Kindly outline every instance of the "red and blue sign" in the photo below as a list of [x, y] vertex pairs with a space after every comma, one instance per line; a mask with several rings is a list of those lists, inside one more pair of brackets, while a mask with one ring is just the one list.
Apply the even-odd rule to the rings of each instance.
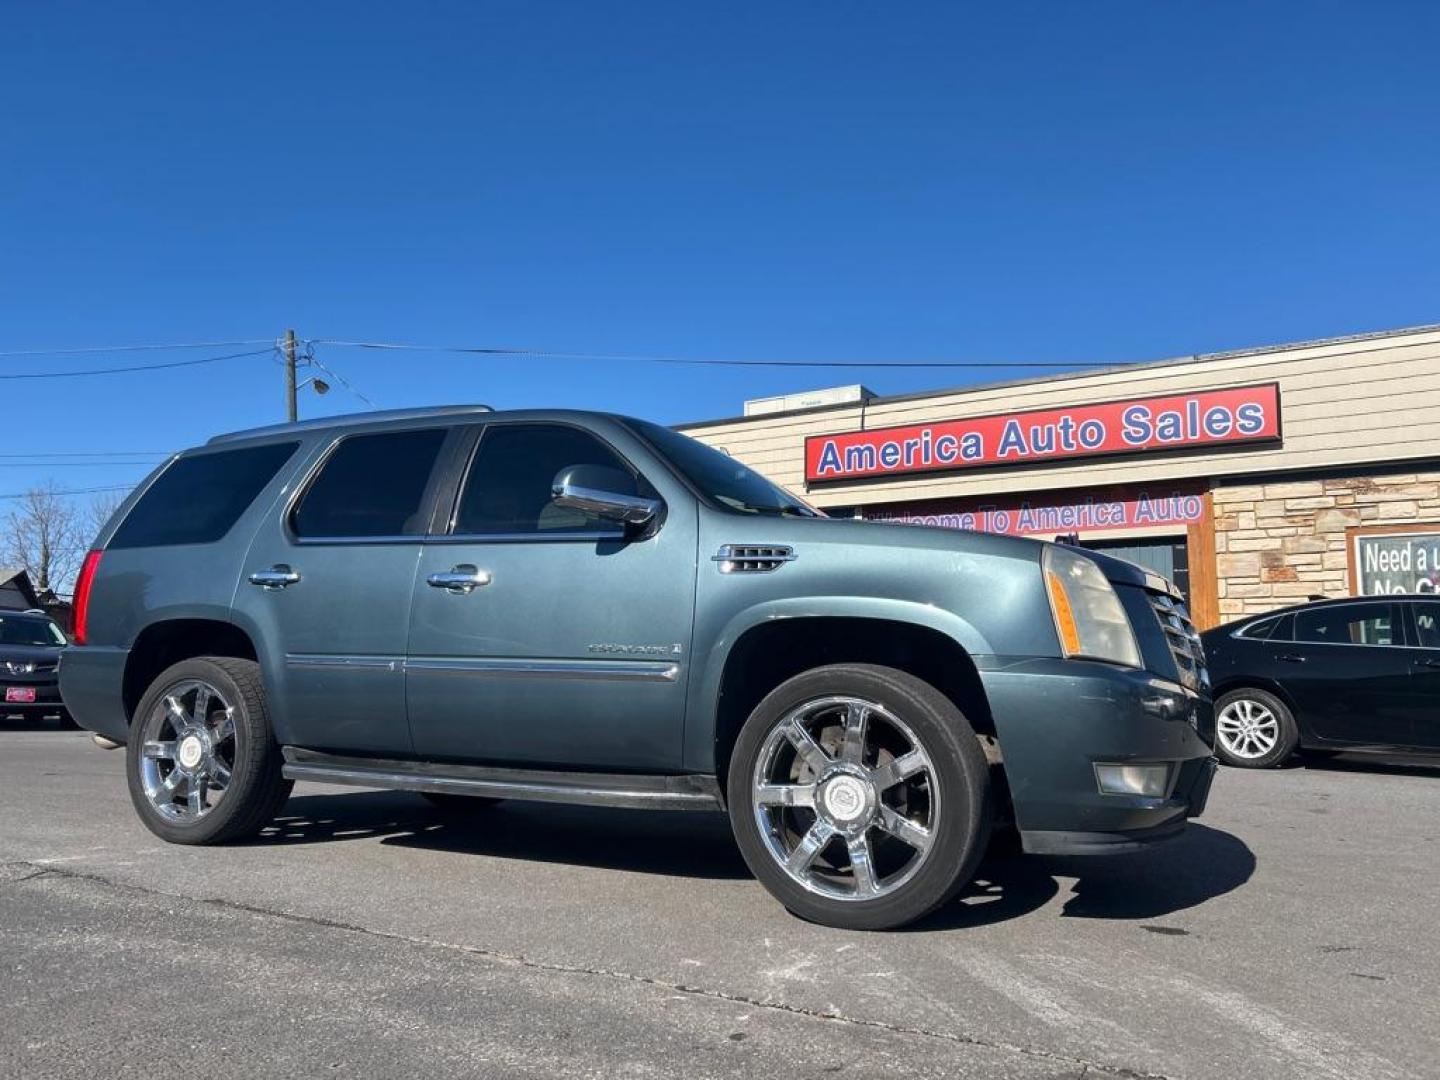
[[1267, 384], [1140, 398], [1064, 408], [995, 414], [973, 418], [806, 437], [806, 478], [809, 483], [1063, 460], [1095, 456], [1217, 447], [1281, 439], [1279, 384]]
[[1198, 487], [1177, 487], [1154, 491], [1144, 490], [1102, 489], [1084, 495], [1013, 497], [1004, 500], [954, 499], [866, 507], [866, 520], [1017, 535], [1053, 536], [1073, 532], [1085, 533], [1160, 527], [1182, 531], [1188, 526], [1203, 521], [1204, 499]]

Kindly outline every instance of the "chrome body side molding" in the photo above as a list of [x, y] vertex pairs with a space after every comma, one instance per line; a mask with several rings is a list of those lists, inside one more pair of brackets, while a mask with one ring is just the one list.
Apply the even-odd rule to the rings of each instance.
[[441, 658], [410, 658], [404, 662], [404, 670], [463, 676], [494, 678], [528, 678], [545, 677], [558, 679], [653, 682], [675, 682], [679, 674], [679, 664], [666, 662], [601, 659], [591, 660], [558, 660], [515, 658]]
[[289, 669], [393, 672], [401, 669], [404, 660], [399, 657], [371, 656], [357, 656], [333, 654], [285, 654], [285, 665]]
[[479, 658], [463, 657], [413, 658], [327, 654], [286, 654], [285, 664], [288, 669], [387, 672], [410, 671], [489, 678], [547, 678], [600, 681], [673, 682], [679, 678], [679, 665], [671, 662], [609, 659], [559, 660], [518, 658]]
[[723, 810], [718, 784], [713, 776], [697, 774], [655, 775], [586, 773], [349, 757], [288, 746], [283, 748], [283, 775], [289, 779], [340, 785], [493, 797], [507, 799], [632, 808], [700, 810]]

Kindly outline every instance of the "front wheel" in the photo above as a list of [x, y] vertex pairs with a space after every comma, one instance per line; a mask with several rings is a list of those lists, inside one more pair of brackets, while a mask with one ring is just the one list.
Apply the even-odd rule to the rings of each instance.
[[143, 823], [160, 838], [179, 844], [216, 844], [254, 834], [270, 822], [288, 797], [293, 784], [282, 777], [282, 758], [271, 731], [259, 666], [253, 661], [224, 657], [205, 657], [183, 661], [165, 670], [150, 686], [136, 710], [127, 747], [127, 773], [132, 801]]
[[1299, 742], [1298, 730], [1292, 714], [1284, 702], [1269, 692], [1254, 688], [1244, 688], [1225, 693], [1216, 704], [1216, 750], [1218, 758], [1227, 765], [1246, 768], [1266, 768], [1278, 765], [1290, 757]]
[[920, 919], [952, 897], [970, 878], [989, 838], [989, 780], [985, 759], [972, 728], [954, 704], [928, 684], [904, 672], [872, 665], [838, 664], [810, 670], [783, 683], [757, 706], [740, 733], [728, 771], [728, 809], [739, 847], [753, 873], [792, 912], [811, 921], [847, 929], [889, 929]]

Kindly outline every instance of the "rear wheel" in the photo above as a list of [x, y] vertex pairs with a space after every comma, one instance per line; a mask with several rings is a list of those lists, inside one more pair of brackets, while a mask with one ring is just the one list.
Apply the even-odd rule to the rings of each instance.
[[969, 879], [986, 846], [989, 830], [989, 780], [984, 755], [968, 722], [948, 699], [924, 682], [896, 669], [843, 663], [815, 669], [784, 682], [759, 704], [740, 733], [729, 770], [728, 799], [736, 839], [752, 872], [791, 912], [816, 922], [850, 929], [888, 929], [919, 919], [952, 897]]
[[272, 735], [259, 667], [254, 661], [223, 657], [203, 657], [184, 661], [165, 670], [152, 684], [137, 707], [127, 748], [127, 773], [132, 801], [144, 824], [165, 841], [182, 844], [216, 844], [252, 835], [271, 821], [287, 799], [293, 784], [282, 777], [282, 757]]
[[1246, 768], [1264, 768], [1276, 766], [1290, 757], [1298, 743], [1298, 731], [1292, 714], [1284, 702], [1269, 692], [1253, 688], [1244, 688], [1225, 693], [1216, 704], [1216, 752], [1220, 760], [1228, 765]]

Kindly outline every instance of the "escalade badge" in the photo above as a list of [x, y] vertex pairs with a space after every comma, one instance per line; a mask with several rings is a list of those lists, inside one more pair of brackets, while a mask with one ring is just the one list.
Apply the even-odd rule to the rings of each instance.
[[592, 653], [649, 656], [671, 656], [680, 655], [683, 651], [682, 645], [678, 643], [669, 645], [655, 645], [608, 643], [592, 643], [587, 646], [587, 651]]

